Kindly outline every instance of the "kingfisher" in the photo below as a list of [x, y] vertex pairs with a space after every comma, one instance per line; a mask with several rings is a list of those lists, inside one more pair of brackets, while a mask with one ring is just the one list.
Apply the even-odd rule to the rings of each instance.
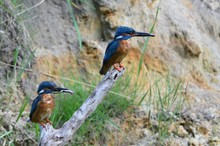
[[114, 68], [120, 72], [124, 67], [121, 63], [125, 56], [126, 57], [128, 53], [128, 51], [131, 47], [131, 46], [128, 40], [129, 39], [133, 37], [154, 37], [155, 35], [150, 33], [142, 32], [138, 32], [133, 29], [133, 28], [125, 26], [119, 26], [116, 30], [114, 38], [107, 46], [107, 49], [106, 49], [103, 61], [103, 64], [99, 73], [102, 75], [105, 75], [111, 66], [113, 65]]
[[55, 104], [54, 97], [52, 94], [65, 92], [68, 93], [73, 94], [73, 91], [66, 88], [62, 88], [57, 86], [53, 81], [44, 81], [40, 83], [40, 84], [37, 91], [38, 95], [34, 100], [31, 107], [30, 116], [30, 121], [36, 123], [38, 123], [44, 127], [45, 127], [45, 123], [47, 123], [52, 124], [49, 119], [50, 116], [54, 108]]

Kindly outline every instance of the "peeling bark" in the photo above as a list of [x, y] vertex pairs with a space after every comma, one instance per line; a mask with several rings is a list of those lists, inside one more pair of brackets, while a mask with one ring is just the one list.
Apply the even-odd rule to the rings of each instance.
[[57, 145], [62, 146], [66, 144], [72, 139], [73, 135], [87, 118], [88, 118], [89, 115], [93, 113], [93, 112], [102, 101], [104, 97], [105, 97], [112, 87], [117, 79], [124, 74], [124, 70], [120, 72], [119, 72], [115, 69], [108, 72], [107, 73], [102, 80], [97, 86], [90, 96], [89, 96], [79, 109], [75, 112], [71, 118], [66, 122], [64, 124], [60, 129], [54, 129], [51, 124], [46, 124], [46, 128], [41, 128], [41, 135], [39, 145], [42, 146], [53, 146]]

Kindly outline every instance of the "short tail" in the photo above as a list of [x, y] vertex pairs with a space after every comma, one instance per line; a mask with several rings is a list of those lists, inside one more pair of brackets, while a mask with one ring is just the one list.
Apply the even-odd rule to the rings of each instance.
[[102, 75], [105, 75], [107, 72], [109, 68], [109, 66], [105, 64], [103, 64], [103, 65], [99, 72], [101, 76]]
[[106, 73], [103, 68], [104, 67], [102, 67], [99, 72], [101, 76], [102, 75], [105, 75]]

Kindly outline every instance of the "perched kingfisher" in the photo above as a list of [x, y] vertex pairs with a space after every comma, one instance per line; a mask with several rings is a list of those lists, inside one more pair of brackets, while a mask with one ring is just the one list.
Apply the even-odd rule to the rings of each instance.
[[132, 48], [128, 40], [129, 39], [133, 37], [152, 37], [156, 36], [153, 34], [142, 32], [138, 32], [136, 31], [132, 28], [124, 26], [119, 26], [116, 31], [115, 34], [114, 38], [108, 45], [104, 56], [103, 63], [102, 67], [99, 73], [102, 75], [105, 75], [109, 68], [113, 65], [116, 70], [121, 71], [121, 68], [125, 68], [121, 65], [121, 62], [128, 53], [128, 49]]
[[54, 98], [52, 94], [56, 93], [60, 93], [64, 92], [72, 94], [74, 92], [66, 88], [62, 88], [57, 86], [54, 82], [50, 81], [44, 81], [40, 83], [40, 84], [37, 91], [38, 95], [34, 100], [32, 104], [30, 115], [30, 121], [36, 123], [38, 123], [44, 127], [45, 127], [45, 123], [51, 123], [49, 119], [50, 116], [54, 108], [55, 104]]

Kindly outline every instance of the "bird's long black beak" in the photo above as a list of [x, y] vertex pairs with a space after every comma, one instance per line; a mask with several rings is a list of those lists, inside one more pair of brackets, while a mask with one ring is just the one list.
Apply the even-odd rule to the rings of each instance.
[[135, 31], [134, 36], [143, 37], [155, 37], [155, 35], [150, 33], [140, 32], [136, 32]]
[[56, 87], [54, 90], [55, 93], [63, 93], [61, 92], [73, 94], [74, 92], [73, 91], [66, 88]]

